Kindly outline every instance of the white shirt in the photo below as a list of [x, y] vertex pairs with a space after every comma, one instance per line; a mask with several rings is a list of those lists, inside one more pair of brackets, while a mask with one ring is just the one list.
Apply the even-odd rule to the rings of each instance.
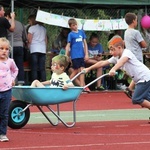
[[[150, 71], [148, 67], [143, 64], [143, 63], [139, 61], [131, 51], [127, 49], [124, 49], [124, 50], [121, 57], [120, 58], [120, 59], [124, 57], [128, 57], [129, 59], [120, 69], [124, 70], [133, 80], [136, 83], [144, 82], [145, 81], [149, 81], [150, 79]], [[119, 61], [119, 58], [117, 57], [110, 57], [112, 58], [108, 59], [109, 62], [115, 64]]]
[[32, 34], [32, 40], [30, 46], [30, 52], [33, 53], [37, 52], [42, 53], [46, 53], [46, 30], [44, 26], [37, 24], [32, 26], [31, 26], [28, 31], [28, 32]]
[[50, 87], [62, 87], [67, 84], [73, 86], [73, 84], [70, 79], [68, 75], [64, 72], [63, 73], [58, 75], [59, 74], [53, 73], [50, 81], [50, 84], [51, 82]]

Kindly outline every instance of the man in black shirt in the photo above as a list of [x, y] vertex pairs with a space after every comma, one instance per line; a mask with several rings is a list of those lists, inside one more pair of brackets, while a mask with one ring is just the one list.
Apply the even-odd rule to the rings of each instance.
[[4, 12], [4, 8], [1, 4], [0, 6], [0, 37], [6, 37], [7, 39], [7, 30], [10, 30], [8, 31], [13, 32], [15, 28], [15, 23], [14, 19], [15, 21], [15, 16], [14, 12], [12, 13], [11, 14], [11, 19], [12, 19], [10, 24], [9, 22], [4, 16], [5, 10]]

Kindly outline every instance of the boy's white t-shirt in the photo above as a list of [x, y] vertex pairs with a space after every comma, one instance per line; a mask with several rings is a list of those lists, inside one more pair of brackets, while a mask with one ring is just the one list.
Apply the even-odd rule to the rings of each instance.
[[133, 80], [136, 83], [148, 81], [150, 80], [150, 71], [148, 67], [143, 64], [143, 63], [139, 61], [131, 51], [127, 49], [124, 49], [124, 50], [121, 57], [120, 58], [120, 59], [117, 57], [112, 57], [109, 59], [107, 60], [111, 63], [116, 64], [118, 61], [119, 63], [119, 60], [124, 57], [128, 57], [129, 59], [120, 69], [124, 70]]
[[69, 85], [73, 85], [73, 84], [70, 79], [68, 75], [64, 72], [64, 73], [57, 75], [59, 74], [53, 73], [50, 81], [51, 84], [50, 87], [62, 87], [67, 84]]

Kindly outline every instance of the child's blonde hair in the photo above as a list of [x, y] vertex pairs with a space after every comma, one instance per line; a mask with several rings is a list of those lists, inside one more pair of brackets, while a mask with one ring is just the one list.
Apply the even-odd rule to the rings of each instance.
[[3, 43], [4, 42], [8, 44], [9, 48], [9, 50], [11, 50], [11, 46], [9, 40], [8, 41], [5, 37], [1, 37], [0, 39], [0, 43]]
[[52, 63], [54, 63], [54, 62], [59, 64], [59, 65], [64, 67], [64, 71], [68, 66], [69, 64], [69, 60], [68, 56], [59, 54], [59, 55], [56, 56], [52, 58]]
[[68, 20], [68, 23], [69, 27], [73, 24], [77, 25], [77, 21], [73, 18], [72, 18]]
[[121, 46], [123, 49], [124, 47], [124, 42], [122, 38], [120, 36], [116, 35], [117, 36], [113, 36], [108, 43], [108, 48], [111, 48], [111, 46], [116, 46], [114, 47]]

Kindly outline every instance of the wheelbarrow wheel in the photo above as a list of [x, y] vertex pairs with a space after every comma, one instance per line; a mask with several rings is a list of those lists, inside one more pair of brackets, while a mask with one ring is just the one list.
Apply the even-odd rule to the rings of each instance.
[[10, 128], [17, 129], [24, 127], [27, 123], [30, 117], [30, 111], [28, 107], [25, 111], [22, 112], [22, 111], [27, 105], [26, 103], [19, 101], [16, 100], [11, 102], [9, 110], [9, 114], [8, 125]]

